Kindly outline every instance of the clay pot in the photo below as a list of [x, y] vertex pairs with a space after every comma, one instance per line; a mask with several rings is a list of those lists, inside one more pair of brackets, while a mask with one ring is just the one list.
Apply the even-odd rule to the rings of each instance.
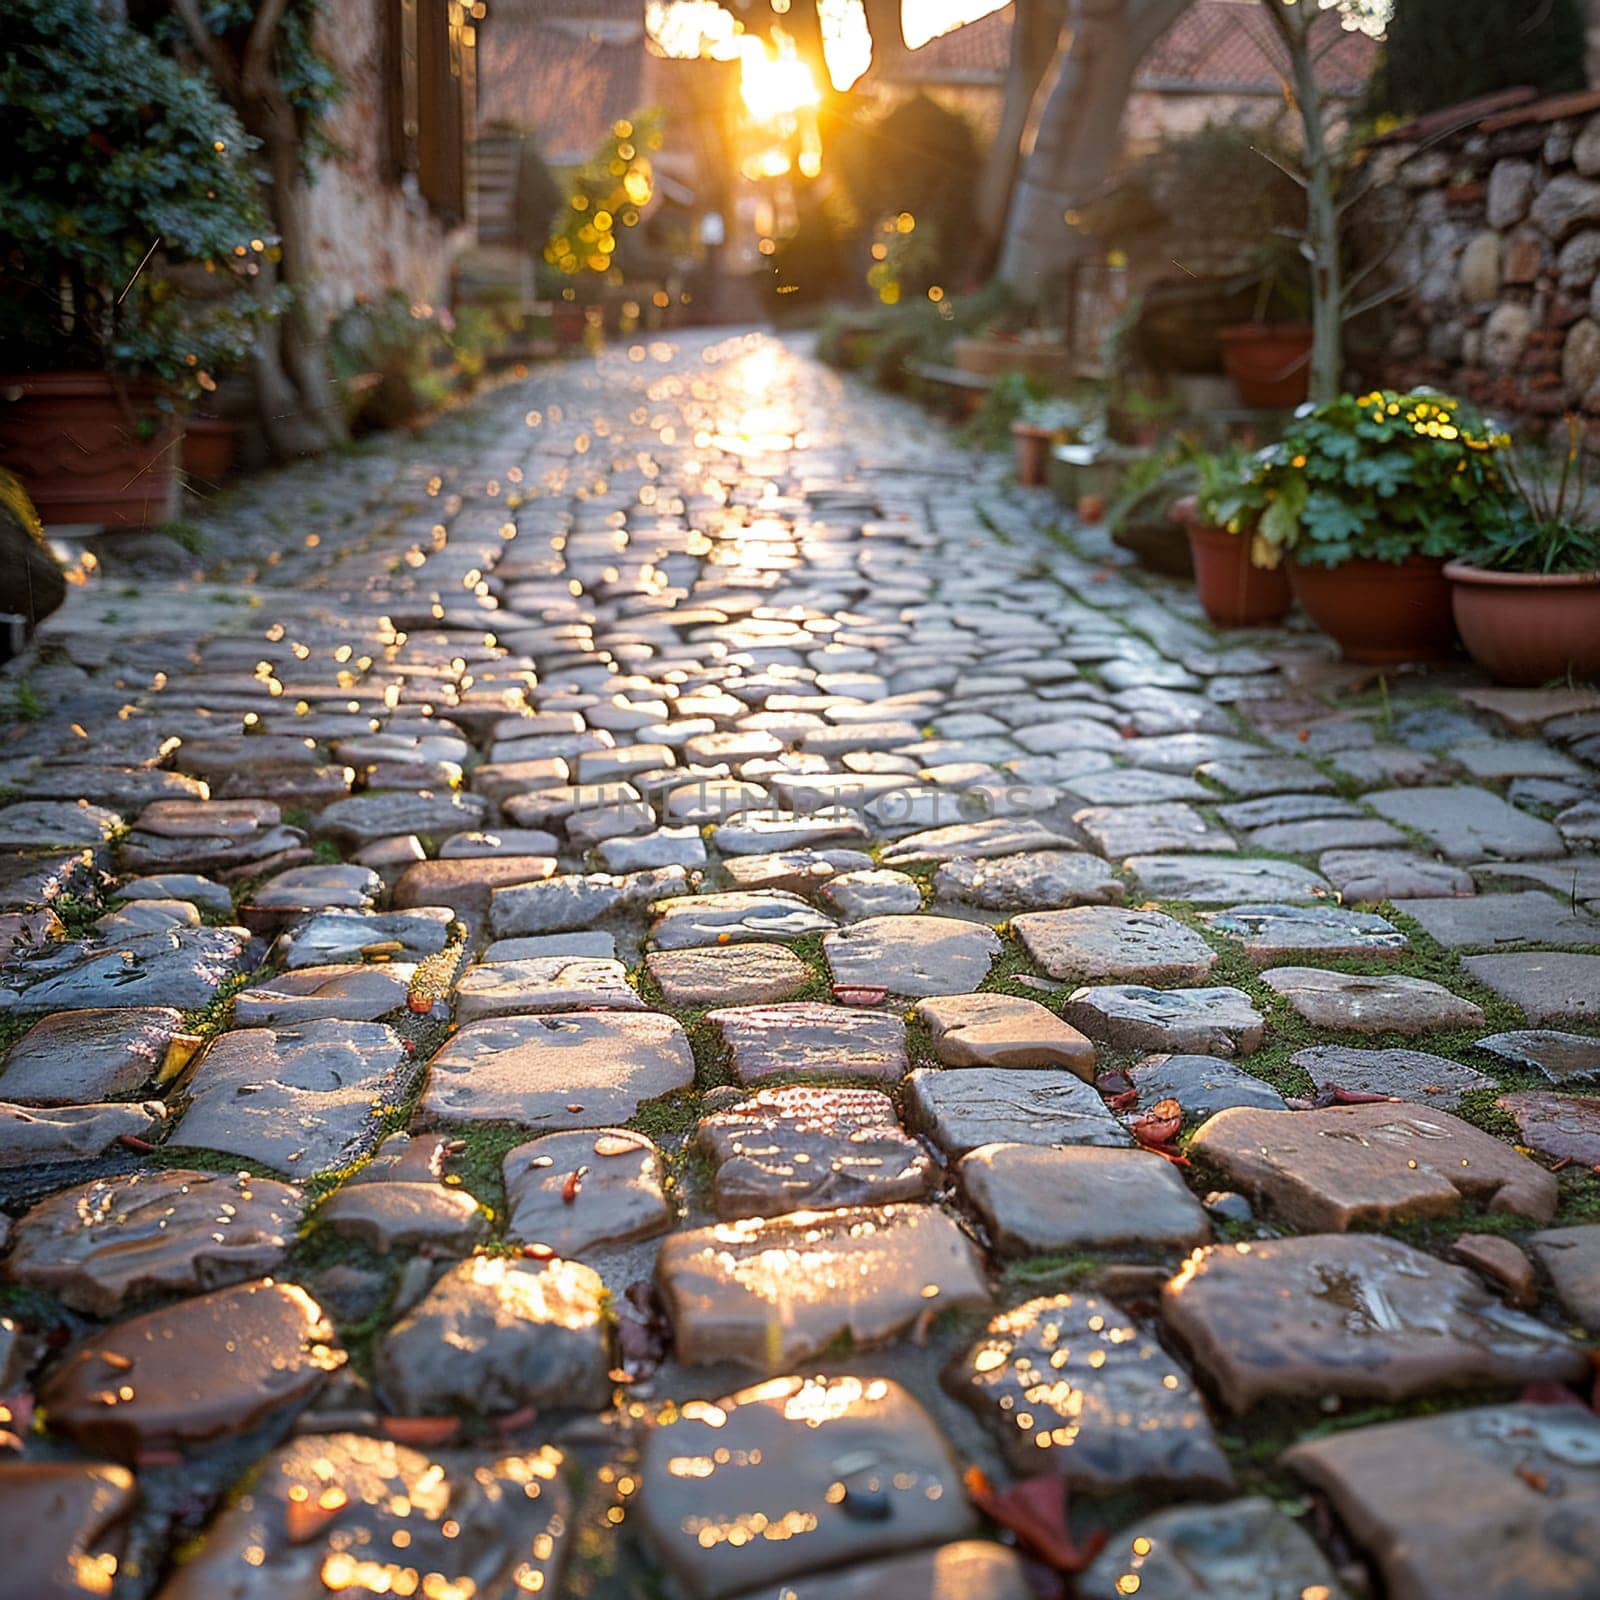
[[1252, 323], [1228, 326], [1219, 330], [1224, 366], [1244, 406], [1255, 409], [1292, 409], [1307, 399], [1313, 331], [1309, 325]]
[[117, 380], [98, 370], [0, 375], [0, 462], [20, 477], [44, 525], [88, 524], [122, 526], [150, 525], [171, 518], [176, 507], [178, 419], [157, 407], [158, 388], [146, 382]]
[[1047, 486], [1049, 481], [1049, 451], [1054, 435], [1050, 430], [1021, 421], [1011, 424], [1015, 476], [1020, 485], [1034, 487]]
[[1174, 503], [1170, 516], [1186, 531], [1192, 556], [1198, 596], [1209, 620], [1221, 627], [1240, 627], [1277, 622], [1291, 608], [1292, 596], [1288, 575], [1282, 565], [1270, 569], [1257, 566], [1250, 559], [1251, 539], [1247, 534], [1235, 534], [1202, 521], [1194, 497], [1186, 497]]
[[186, 475], [210, 483], [218, 483], [228, 476], [236, 458], [243, 426], [236, 420], [191, 415], [185, 419], [181, 451], [181, 464]]
[[1547, 574], [1489, 571], [1456, 560], [1443, 569], [1449, 583], [1455, 621], [1470, 656], [1500, 683], [1532, 686], [1570, 677], [1581, 679], [1600, 673], [1600, 572]]
[[1294, 596], [1313, 623], [1337, 642], [1346, 660], [1373, 664], [1446, 660], [1453, 654], [1456, 636], [1443, 560], [1414, 555], [1398, 564], [1360, 557], [1331, 568], [1289, 562], [1289, 577]]

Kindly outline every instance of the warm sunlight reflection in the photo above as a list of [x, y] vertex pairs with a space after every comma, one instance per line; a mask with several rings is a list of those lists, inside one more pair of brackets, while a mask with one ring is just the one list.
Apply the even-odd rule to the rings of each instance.
[[818, 104], [821, 94], [808, 63], [799, 56], [792, 39], [780, 29], [774, 27], [772, 48], [755, 37], [746, 35], [738, 40], [741, 65], [741, 95], [750, 114], [759, 120], [774, 121]]
[[908, 3], [902, 2], [902, 27], [906, 46], [913, 50], [946, 33], [1001, 9], [1008, 0], [912, 0]]

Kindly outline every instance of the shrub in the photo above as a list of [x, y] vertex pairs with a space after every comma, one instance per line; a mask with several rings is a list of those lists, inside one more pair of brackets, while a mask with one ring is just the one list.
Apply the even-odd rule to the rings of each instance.
[[268, 229], [250, 166], [251, 140], [202, 74], [184, 69], [128, 24], [108, 19], [92, 0], [6, 0], [6, 50], [0, 60], [0, 242], [0, 342], [23, 367], [106, 367], [160, 379], [176, 391], [208, 386], [210, 368], [238, 363], [249, 352], [257, 319], [280, 308], [251, 294], [250, 277]]
[[1534, 6], [1527, 0], [1473, 0], [1469, 8], [1459, 0], [1401, 0], [1387, 25], [1385, 49], [1369, 90], [1372, 111], [1402, 117], [1418, 115], [1502, 89], [1526, 85], [1551, 93], [1584, 87], [1585, 25], [1580, 0], [1546, 0]]
[[1490, 427], [1456, 400], [1425, 388], [1410, 392], [1376, 391], [1358, 397], [1346, 394], [1296, 416], [1280, 441], [1256, 455], [1232, 494], [1219, 495], [1215, 507], [1221, 524], [1237, 532], [1255, 523], [1258, 554], [1270, 560], [1289, 552], [1302, 564], [1331, 567], [1357, 557], [1399, 562], [1413, 555], [1448, 557], [1461, 554], [1491, 520], [1505, 493], [1498, 458], [1510, 439]]

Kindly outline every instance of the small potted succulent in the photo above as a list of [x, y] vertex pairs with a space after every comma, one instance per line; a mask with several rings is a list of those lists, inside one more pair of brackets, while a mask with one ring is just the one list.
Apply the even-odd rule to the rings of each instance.
[[1600, 519], [1588, 499], [1579, 421], [1569, 416], [1567, 446], [1559, 472], [1550, 477], [1535, 462], [1504, 461], [1510, 491], [1498, 516], [1468, 555], [1445, 566], [1456, 624], [1470, 656], [1499, 682], [1516, 685], [1537, 685], [1560, 679], [1582, 679], [1600, 672]]
[[1229, 507], [1230, 519], [1254, 511], [1260, 540], [1287, 558], [1293, 595], [1313, 622], [1336, 640], [1347, 660], [1378, 663], [1446, 659], [1454, 650], [1455, 631], [1445, 561], [1475, 544], [1506, 493], [1499, 465], [1508, 439], [1455, 400], [1428, 389], [1339, 396], [1321, 406], [1301, 408], [1277, 443], [1262, 451]]
[[1019, 484], [1036, 487], [1048, 485], [1051, 446], [1076, 438], [1083, 426], [1085, 419], [1082, 407], [1072, 400], [1058, 397], [1026, 399], [1011, 427], [1015, 473]]
[[1209, 619], [1220, 627], [1241, 627], [1277, 622], [1289, 610], [1293, 597], [1280, 553], [1257, 532], [1258, 513], [1244, 491], [1253, 467], [1252, 459], [1237, 447], [1221, 453], [1194, 451], [1189, 458], [1199, 483], [1195, 492], [1174, 502], [1170, 514], [1188, 536], [1199, 600]]
[[205, 76], [178, 65], [141, 32], [91, 0], [6, 0], [8, 33], [0, 77], [0, 273], [0, 346], [7, 354], [0, 380], [0, 462], [21, 477], [44, 523], [144, 524], [171, 514], [182, 412], [187, 401], [206, 388], [215, 365], [246, 359], [257, 319], [277, 309], [275, 300], [252, 292], [258, 259], [270, 246], [249, 154], [253, 144]]

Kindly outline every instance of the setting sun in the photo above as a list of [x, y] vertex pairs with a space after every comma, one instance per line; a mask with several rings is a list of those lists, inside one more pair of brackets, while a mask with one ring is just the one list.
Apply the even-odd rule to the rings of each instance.
[[738, 40], [741, 65], [741, 95], [750, 114], [761, 120], [771, 121], [819, 104], [821, 94], [808, 64], [800, 58], [791, 39], [780, 30], [774, 29], [774, 53], [758, 38], [746, 34]]

